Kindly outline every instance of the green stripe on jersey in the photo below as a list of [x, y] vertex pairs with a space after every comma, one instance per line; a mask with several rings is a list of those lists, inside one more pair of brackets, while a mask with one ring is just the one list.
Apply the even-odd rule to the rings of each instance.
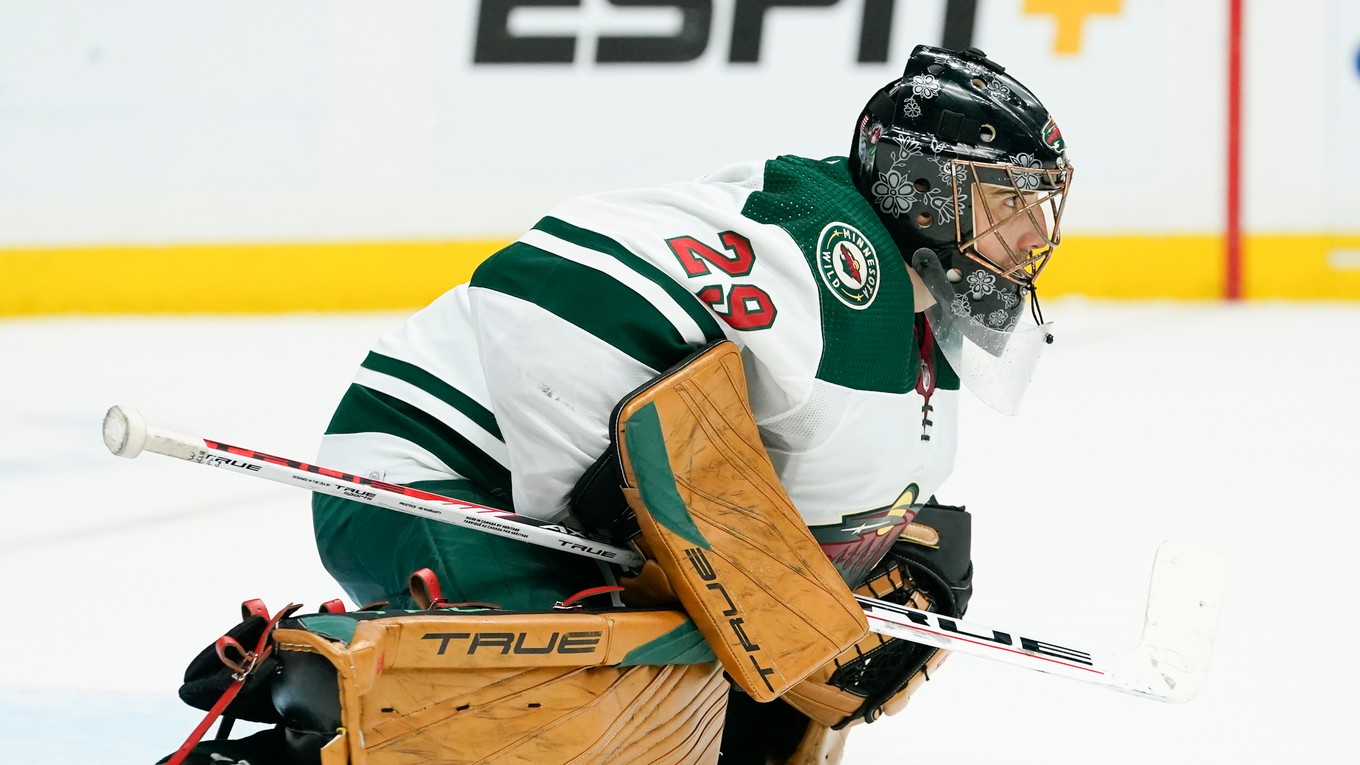
[[563, 240], [594, 251], [611, 256], [625, 266], [661, 287], [695, 322], [704, 334], [706, 342], [722, 339], [724, 335], [713, 314], [697, 301], [695, 297], [657, 267], [634, 254], [621, 244], [605, 235], [573, 225], [552, 216], [548, 216], [539, 221], [533, 228]]
[[370, 351], [361, 365], [365, 368], [388, 375], [408, 383], [431, 395], [462, 413], [484, 430], [499, 440], [504, 441], [493, 413], [471, 398], [428, 371], [413, 364]]
[[[871, 206], [854, 187], [846, 168], [846, 160], [824, 161], [783, 155], [766, 163], [763, 188], [749, 196], [741, 214], [758, 222], [780, 226], [796, 242], [805, 257], [819, 295], [823, 348], [816, 376], [821, 380], [859, 390], [903, 393], [915, 387], [920, 361], [914, 334], [914, 305], [911, 285], [902, 256]], [[880, 279], [877, 294], [869, 307], [856, 311], [840, 301], [823, 281], [818, 271], [818, 240], [824, 228], [833, 222], [846, 224], [862, 233], [871, 242], [878, 259]]]
[[326, 435], [368, 433], [373, 432], [389, 434], [410, 442], [429, 452], [461, 476], [470, 480], [484, 491], [508, 503], [511, 499], [509, 470], [484, 452], [463, 436], [433, 416], [401, 400], [358, 384], [351, 384], [341, 401], [326, 431]]
[[527, 244], [516, 242], [497, 252], [475, 270], [471, 287], [493, 290], [530, 302], [572, 324], [654, 370], [665, 370], [695, 350], [686, 343], [669, 319], [642, 296], [609, 275]]

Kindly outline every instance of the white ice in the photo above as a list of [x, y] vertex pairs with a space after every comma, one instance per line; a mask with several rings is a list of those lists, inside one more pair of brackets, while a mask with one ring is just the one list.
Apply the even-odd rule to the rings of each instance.
[[[1356, 498], [1360, 305], [1115, 303], [1064, 300], [1045, 307], [1059, 330], [1018, 418], [1005, 418], [974, 402], [966, 408], [957, 470], [940, 499], [967, 504], [975, 516], [977, 591], [969, 618], [1086, 646], [1123, 651], [1138, 640], [1149, 568], [1158, 541], [1179, 536], [1212, 544], [1228, 555], [1228, 585], [1216, 654], [1201, 697], [1185, 705], [1165, 705], [969, 657], [955, 656], [900, 714], [853, 732], [848, 763], [1355, 763], [1360, 742], [1348, 699], [1360, 683], [1354, 547], [1360, 539], [1360, 503]], [[0, 320], [0, 695], [0, 763], [144, 765], [173, 750], [202, 715], [174, 698], [185, 662], [235, 621], [240, 600], [260, 596], [274, 609], [291, 600], [315, 606], [339, 594], [313, 552], [307, 497], [297, 490], [150, 454], [129, 462], [109, 455], [100, 441], [99, 420], [112, 403], [136, 406], [152, 424], [309, 460], [331, 411], [371, 341], [402, 320], [394, 313], [253, 318], [57, 318]]]

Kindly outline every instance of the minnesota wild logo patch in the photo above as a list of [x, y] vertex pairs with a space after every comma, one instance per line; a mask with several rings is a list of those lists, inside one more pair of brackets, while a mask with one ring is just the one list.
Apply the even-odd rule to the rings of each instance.
[[1065, 151], [1065, 142], [1059, 129], [1051, 115], [1049, 115], [1043, 129], [1043, 136], [1045, 143], [1055, 151], [1061, 154]]
[[871, 305], [878, 291], [880, 280], [879, 258], [871, 242], [856, 228], [843, 222], [833, 222], [823, 229], [818, 239], [816, 265], [822, 281], [837, 299], [852, 309], [861, 310]]

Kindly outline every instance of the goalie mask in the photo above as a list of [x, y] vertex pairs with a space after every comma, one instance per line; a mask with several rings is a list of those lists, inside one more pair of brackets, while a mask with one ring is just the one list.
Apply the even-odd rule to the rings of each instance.
[[960, 53], [919, 45], [908, 60], [903, 76], [876, 93], [861, 114], [849, 158], [849, 171], [856, 186], [877, 212], [910, 265], [920, 275], [935, 302], [926, 314], [941, 350], [964, 383], [985, 402], [1006, 414], [1014, 414], [1044, 346], [1053, 340], [1039, 307], [1034, 286], [1060, 240], [1059, 227], [1071, 174], [1061, 133], [1045, 108], [1029, 90], [975, 48]]

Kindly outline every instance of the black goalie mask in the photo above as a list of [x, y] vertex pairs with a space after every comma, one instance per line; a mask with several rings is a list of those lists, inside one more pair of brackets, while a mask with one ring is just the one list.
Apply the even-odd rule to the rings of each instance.
[[1072, 172], [1060, 131], [1046, 109], [1029, 90], [975, 48], [960, 53], [919, 45], [908, 60], [903, 76], [877, 92], [860, 115], [848, 162], [854, 184], [875, 209], [936, 303], [926, 314], [940, 347], [965, 384], [990, 406], [1013, 415], [1042, 349], [1053, 338], [1039, 310], [1035, 285], [1061, 239], [1059, 229]]

